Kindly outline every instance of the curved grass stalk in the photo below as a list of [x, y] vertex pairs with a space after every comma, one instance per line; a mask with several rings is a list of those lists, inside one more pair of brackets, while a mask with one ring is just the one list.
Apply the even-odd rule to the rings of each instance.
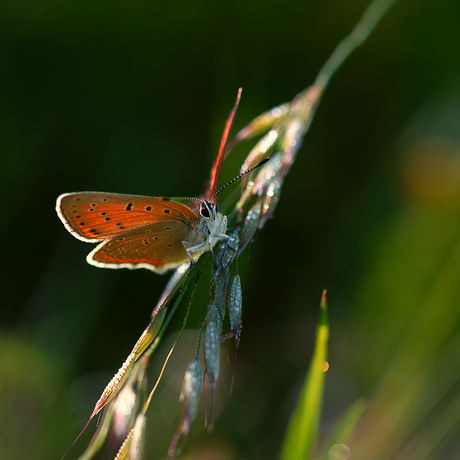
[[[213, 305], [218, 285], [226, 286], [229, 272], [237, 261], [239, 256], [253, 241], [256, 235], [273, 215], [280, 198], [284, 179], [292, 166], [323, 94], [332, 76], [355, 49], [363, 43], [395, 0], [374, 0], [368, 7], [360, 20], [348, 37], [341, 42], [320, 71], [313, 85], [302, 92], [289, 103], [282, 104], [264, 113], [239, 132], [229, 146], [229, 150], [242, 141], [263, 133], [268, 132], [251, 151], [243, 163], [242, 170], [246, 170], [268, 156], [272, 157], [269, 162], [246, 178], [239, 198], [228, 212], [230, 229], [227, 233], [231, 241], [236, 242], [234, 247], [224, 241], [217, 250], [215, 260], [221, 261], [222, 270], [215, 270], [208, 307]], [[189, 284], [194, 268], [181, 267], [168, 284], [153, 313], [151, 322], [121, 369], [112, 380], [96, 405], [92, 417], [115, 398], [133, 371], [136, 360], [143, 355], [147, 361], [157, 347]], [[310, 458], [316, 446], [320, 405], [318, 399], [322, 391], [323, 378], [318, 373], [318, 364], [325, 355], [327, 320], [324, 297], [324, 306], [322, 310], [322, 321], [318, 330], [318, 350], [315, 355], [302, 399], [306, 403], [301, 415], [295, 415], [288, 435], [283, 448], [283, 459], [292, 459], [301, 457], [288, 457], [293, 448], [296, 452], [307, 452]], [[296, 434], [306, 429], [308, 442], [300, 442]], [[228, 302], [219, 298], [220, 305], [217, 311], [227, 306]], [[173, 298], [177, 298], [168, 314], [166, 309]], [[150, 401], [151, 393], [142, 412], [144, 417]], [[139, 437], [145, 423], [144, 419], [139, 424]], [[203, 259], [210, 260], [209, 255], [199, 261], [200, 267]], [[128, 437], [135, 436], [133, 431]], [[127, 446], [121, 452], [127, 452]]]

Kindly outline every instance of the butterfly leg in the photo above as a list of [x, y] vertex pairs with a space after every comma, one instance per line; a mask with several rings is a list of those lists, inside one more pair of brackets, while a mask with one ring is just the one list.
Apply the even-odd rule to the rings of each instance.
[[184, 246], [186, 252], [189, 257], [192, 264], [196, 264], [197, 260], [193, 257], [192, 253], [195, 253], [199, 251], [203, 251], [206, 247], [206, 242], [195, 245], [196, 246], [187, 247], [187, 243], [186, 241], [182, 241], [182, 245]]
[[183, 240], [182, 244], [183, 244], [188, 256], [189, 256], [190, 260], [192, 265], [195, 265], [197, 261], [192, 255], [190, 249], [194, 249], [192, 248], [188, 248], [185, 246], [185, 242]]
[[182, 241], [182, 243], [190, 259], [191, 265], [192, 267], [196, 268], [197, 273], [196, 282], [198, 282], [200, 275], [199, 269], [197, 264], [197, 260], [191, 255], [192, 250], [196, 249], [196, 246], [191, 248], [188, 248], [185, 241]]

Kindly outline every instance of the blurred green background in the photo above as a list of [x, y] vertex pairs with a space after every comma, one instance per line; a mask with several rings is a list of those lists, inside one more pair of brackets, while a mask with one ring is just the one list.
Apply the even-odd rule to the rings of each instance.
[[[142, 331], [168, 278], [142, 270], [100, 270], [85, 263], [85, 256], [93, 247], [73, 239], [54, 212], [56, 196], [65, 192], [89, 190], [161, 196], [194, 196], [203, 190], [227, 115], [240, 85], [245, 89], [235, 123], [235, 132], [260, 113], [288, 100], [312, 83], [320, 67], [361, 16], [367, 1], [228, 1], [122, 2], [56, 1], [16, 2], [4, 0], [0, 8], [0, 126], [1, 186], [3, 190], [0, 343], [0, 437], [2, 459], [59, 459], [84, 425], [105, 384], [118, 369]], [[233, 348], [229, 347], [230, 365], [223, 354], [219, 417], [213, 434], [205, 434], [202, 415], [198, 416], [182, 459], [275, 459], [310, 358], [322, 289], [328, 288], [331, 328], [329, 360], [322, 427], [324, 437], [354, 400], [364, 396], [371, 404], [350, 448], [354, 459], [392, 459], [455, 458], [459, 451], [460, 393], [460, 79], [458, 2], [408, 0], [397, 2], [364, 45], [354, 53], [332, 80], [288, 179], [275, 215], [242, 260], [244, 298], [243, 331], [232, 397], [228, 395], [233, 363]], [[149, 409], [148, 459], [165, 458], [168, 444], [180, 420], [179, 394], [182, 375], [195, 350], [196, 331], [186, 332]], [[235, 177], [250, 145], [240, 145], [225, 161], [220, 183]], [[151, 384], [180, 323], [180, 316], [152, 363]], [[67, 458], [74, 459], [82, 452], [96, 426], [94, 421]], [[188, 324], [196, 327], [201, 311]]]

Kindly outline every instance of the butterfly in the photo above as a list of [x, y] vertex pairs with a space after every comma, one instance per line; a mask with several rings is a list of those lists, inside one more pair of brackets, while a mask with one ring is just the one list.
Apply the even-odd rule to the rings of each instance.
[[206, 192], [199, 198], [190, 200], [188, 204], [166, 198], [96, 192], [85, 192], [67, 193], [59, 196], [56, 205], [57, 214], [67, 230], [76, 238], [89, 243], [100, 243], [87, 257], [87, 262], [92, 265], [105, 268], [126, 268], [131, 269], [146, 268], [158, 273], [163, 273], [188, 261], [195, 263], [197, 258], [205, 251], [210, 250], [219, 241], [227, 239], [227, 217], [219, 213], [216, 201], [216, 192], [218, 179], [228, 140], [241, 95], [240, 88], [233, 108], [225, 124], [217, 156], [212, 166], [210, 179]]

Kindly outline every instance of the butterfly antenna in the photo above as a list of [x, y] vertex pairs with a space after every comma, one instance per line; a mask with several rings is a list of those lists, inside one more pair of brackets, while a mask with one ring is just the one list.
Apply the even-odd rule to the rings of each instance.
[[215, 194], [211, 197], [210, 201], [213, 201], [216, 196], [224, 189], [231, 184], [240, 179], [250, 172], [260, 167], [266, 163], [271, 159], [267, 157], [256, 165], [245, 171], [227, 183], [214, 193]]
[[196, 201], [200, 200], [200, 198], [196, 196], [190, 196], [186, 197], [168, 197], [167, 199], [163, 198], [161, 199], [164, 201], [174, 200], [175, 201]]

